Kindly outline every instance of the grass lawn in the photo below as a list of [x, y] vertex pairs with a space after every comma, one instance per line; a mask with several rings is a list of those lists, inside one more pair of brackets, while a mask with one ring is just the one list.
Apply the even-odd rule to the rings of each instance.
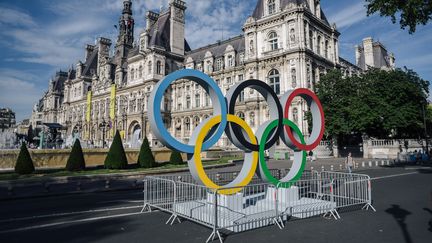
[[[156, 167], [147, 169], [141, 168], [135, 164], [130, 164], [127, 169], [119, 170], [114, 170], [106, 169], [102, 166], [95, 167], [86, 169], [84, 171], [70, 172], [63, 169], [36, 170], [33, 174], [27, 175], [20, 175], [14, 172], [0, 172], [0, 181], [13, 180], [25, 179], [32, 178], [47, 178], [51, 177], [74, 176], [82, 176], [91, 175], [110, 174], [120, 173], [137, 172], [154, 172], [167, 170], [172, 169], [176, 169], [187, 168], [187, 162], [182, 163], [184, 164], [179, 165], [167, 163], [161, 163]], [[230, 157], [228, 158], [222, 158], [218, 160], [210, 161], [203, 161], [204, 166], [214, 165], [227, 164], [229, 160], [237, 159], [239, 158]]]

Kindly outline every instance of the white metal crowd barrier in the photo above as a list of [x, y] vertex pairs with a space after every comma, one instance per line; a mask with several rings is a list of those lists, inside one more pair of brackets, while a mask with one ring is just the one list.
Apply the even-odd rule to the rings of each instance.
[[[333, 172], [315, 172], [305, 171], [302, 178], [287, 188], [257, 182], [259, 178], [254, 178], [253, 182], [244, 188], [225, 188], [221, 190], [210, 189], [195, 183], [190, 175], [184, 174], [156, 176], [147, 176], [144, 180], [144, 205], [142, 211], [149, 210], [156, 208], [171, 214], [166, 224], [171, 224], [183, 218], [213, 229], [212, 233], [207, 240], [208, 242], [217, 238], [222, 242], [220, 231], [225, 230], [239, 232], [275, 224], [282, 229], [286, 220], [293, 219], [301, 219], [321, 215], [340, 219], [337, 209], [354, 205], [364, 205], [365, 209], [373, 208], [371, 204], [370, 178], [366, 175], [352, 174]], [[219, 184], [224, 184], [234, 179], [238, 173], [228, 172], [209, 174], [209, 177]], [[282, 178], [287, 172], [272, 170], [273, 175], [278, 178]], [[228, 193], [237, 192], [232, 195], [224, 195]]]

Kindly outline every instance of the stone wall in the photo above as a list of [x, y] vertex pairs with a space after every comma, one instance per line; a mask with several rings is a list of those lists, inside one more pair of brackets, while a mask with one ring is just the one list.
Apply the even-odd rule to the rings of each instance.
[[[32, 158], [36, 168], [64, 168], [70, 153], [70, 150], [29, 150], [30, 154]], [[85, 160], [87, 166], [96, 166], [103, 165], [105, 159], [109, 149], [83, 149]], [[0, 150], [0, 169], [13, 169], [15, 165], [19, 152], [19, 150]], [[171, 151], [167, 149], [153, 149], [153, 153], [156, 161], [160, 163], [163, 162], [169, 161]], [[136, 163], [139, 154], [139, 150], [126, 150], [126, 154], [129, 164]], [[183, 159], [186, 160], [186, 156], [187, 155], [183, 154]]]

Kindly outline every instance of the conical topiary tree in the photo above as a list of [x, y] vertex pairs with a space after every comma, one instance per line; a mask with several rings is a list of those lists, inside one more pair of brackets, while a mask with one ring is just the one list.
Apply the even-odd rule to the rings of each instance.
[[24, 142], [21, 144], [21, 148], [15, 167], [15, 172], [21, 175], [34, 173], [35, 169], [30, 154], [25, 143]]
[[178, 165], [183, 163], [183, 160], [181, 156], [181, 153], [177, 151], [173, 151], [171, 154], [170, 158], [170, 162], [171, 164], [175, 164]]
[[152, 168], [156, 166], [156, 163], [149, 144], [147, 137], [145, 137], [141, 146], [141, 147], [138, 159], [138, 163], [140, 167], [147, 168]]
[[124, 169], [127, 167], [128, 163], [127, 159], [120, 135], [119, 131], [117, 130], [112, 143], [109, 151], [104, 163], [106, 169]]
[[68, 160], [66, 166], [66, 170], [71, 171], [77, 171], [84, 170], [85, 168], [85, 161], [84, 156], [81, 145], [79, 139], [76, 139], [71, 152]]

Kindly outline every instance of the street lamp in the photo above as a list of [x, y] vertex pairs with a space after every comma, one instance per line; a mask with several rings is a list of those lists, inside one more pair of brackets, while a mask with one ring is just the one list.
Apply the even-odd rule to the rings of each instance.
[[103, 119], [101, 123], [100, 122], [99, 127], [102, 131], [102, 148], [105, 148], [105, 138], [106, 126], [107, 124], [104, 119]]

